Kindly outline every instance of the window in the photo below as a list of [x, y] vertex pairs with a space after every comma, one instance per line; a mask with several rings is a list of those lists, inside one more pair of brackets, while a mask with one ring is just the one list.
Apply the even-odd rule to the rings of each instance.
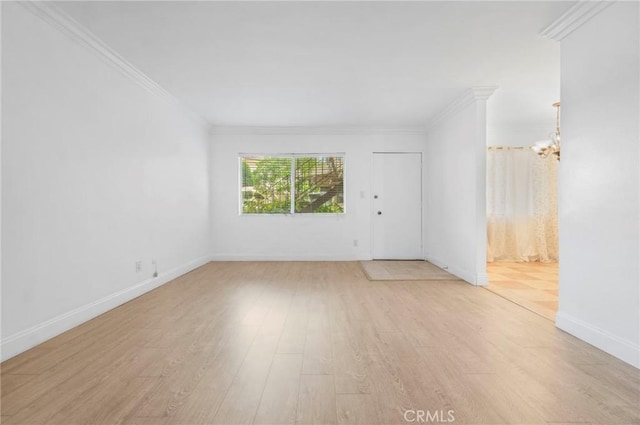
[[241, 213], [246, 214], [278, 214], [301, 213], [344, 213], [344, 155], [313, 155], [306, 154], [302, 155], [277, 155], [272, 156], [240, 155], [241, 179]]
[[276, 213], [289, 213], [291, 209], [291, 158], [285, 157], [271, 157], [247, 156], [241, 158], [242, 170], [242, 212], [248, 214], [265, 213], [269, 214]]

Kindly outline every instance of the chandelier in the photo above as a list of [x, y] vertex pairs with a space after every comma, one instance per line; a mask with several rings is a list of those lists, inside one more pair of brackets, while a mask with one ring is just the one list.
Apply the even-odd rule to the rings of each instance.
[[534, 144], [531, 148], [537, 154], [545, 159], [550, 153], [556, 156], [557, 160], [560, 160], [560, 102], [556, 102], [551, 105], [556, 108], [556, 128], [555, 133], [550, 134], [549, 139], [538, 142]]

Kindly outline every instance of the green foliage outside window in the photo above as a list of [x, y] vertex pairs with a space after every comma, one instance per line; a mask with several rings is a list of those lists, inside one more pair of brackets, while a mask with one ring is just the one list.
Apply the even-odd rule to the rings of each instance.
[[243, 181], [243, 213], [289, 213], [291, 202], [291, 158], [279, 158], [275, 157], [257, 158], [243, 157], [242, 161]]
[[[291, 213], [292, 183], [295, 200], [293, 213], [344, 213], [344, 162], [342, 157], [336, 156], [314, 156], [276, 157], [242, 156], [241, 160], [242, 178], [242, 212], [246, 214], [264, 214]], [[292, 177], [292, 164], [294, 173]]]

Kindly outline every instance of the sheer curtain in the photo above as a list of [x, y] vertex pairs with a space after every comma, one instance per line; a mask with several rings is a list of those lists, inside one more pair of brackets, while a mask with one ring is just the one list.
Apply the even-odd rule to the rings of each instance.
[[558, 260], [557, 189], [557, 161], [554, 157], [540, 158], [532, 150], [524, 148], [489, 148], [487, 156], [487, 203], [488, 235], [487, 260], [491, 262], [495, 261], [528, 262], [532, 261], [549, 262]]

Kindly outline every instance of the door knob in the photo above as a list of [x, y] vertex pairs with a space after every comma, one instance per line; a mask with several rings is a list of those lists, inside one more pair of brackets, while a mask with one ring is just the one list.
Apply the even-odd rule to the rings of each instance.
[[378, 199], [378, 195], [374, 195], [374, 199]]
[[382, 212], [380, 211], [377, 212], [378, 215], [382, 215]]

